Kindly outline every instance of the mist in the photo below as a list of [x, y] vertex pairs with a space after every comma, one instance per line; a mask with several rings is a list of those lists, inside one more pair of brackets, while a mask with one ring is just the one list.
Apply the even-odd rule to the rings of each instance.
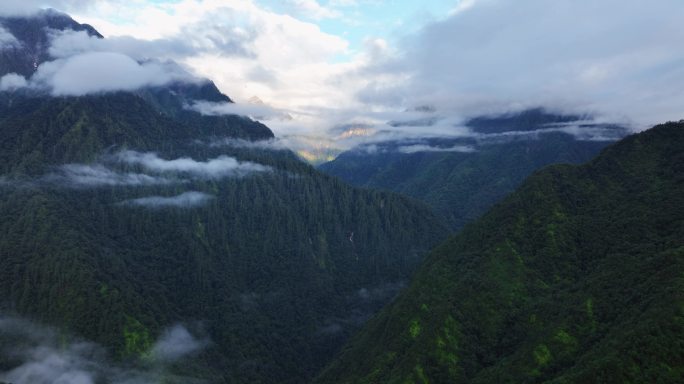
[[153, 347], [151, 352], [156, 360], [170, 362], [176, 361], [182, 358], [200, 351], [207, 347], [211, 342], [207, 339], [196, 339], [183, 325], [176, 325], [165, 330]]
[[174, 375], [170, 370], [172, 362], [176, 362], [200, 352], [210, 344], [209, 339], [199, 339], [192, 335], [184, 326], [177, 324], [164, 331], [151, 350], [152, 361], [139, 361], [134, 365], [126, 366], [109, 359], [105, 348], [95, 343], [68, 336], [56, 329], [34, 323], [28, 320], [13, 316], [0, 315], [0, 353], [9, 368], [4, 372], [0, 372], [0, 381], [16, 384], [93, 384], [97, 383], [116, 384], [151, 384], [167, 380], [171, 383], [203, 383], [202, 380]]
[[214, 196], [205, 193], [194, 191], [188, 191], [175, 196], [165, 197], [167, 196], [150, 196], [128, 200], [121, 202], [120, 205], [129, 206], [135, 206], [151, 208], [166, 208], [170, 207], [181, 208], [192, 208], [206, 205], [210, 200], [214, 199]]
[[173, 180], [166, 178], [140, 173], [122, 172], [111, 169], [101, 164], [67, 164], [59, 167], [53, 172], [41, 178], [40, 181], [45, 183], [68, 187], [83, 188], [109, 187], [120, 186], [143, 186], [171, 184]]
[[46, 86], [54, 96], [80, 96], [89, 94], [118, 91], [130, 91], [146, 87], [165, 85], [175, 81], [193, 81], [194, 79], [185, 72], [178, 70], [177, 66], [154, 61], [150, 62], [139, 63], [126, 55], [110, 52], [89, 52], [41, 64], [30, 80], [35, 87]]
[[476, 152], [475, 148], [469, 146], [457, 145], [449, 147], [432, 146], [423, 144], [413, 144], [415, 145], [400, 146], [397, 150], [402, 153], [409, 154], [421, 152], [456, 152], [467, 153]]
[[17, 40], [15, 36], [0, 25], [0, 50], [16, 47], [20, 45], [19, 41]]
[[280, 138], [276, 138], [265, 140], [259, 140], [253, 141], [241, 139], [237, 139], [228, 137], [221, 138], [216, 137], [205, 141], [200, 140], [196, 141], [197, 144], [204, 145], [211, 147], [224, 147], [243, 148], [275, 151], [288, 150], [291, 148], [287, 144], [286, 140]]
[[249, 104], [227, 103], [218, 103], [203, 101], [198, 101], [187, 107], [190, 109], [198, 112], [204, 115], [214, 116], [221, 115], [232, 115], [247, 116], [256, 120], [268, 121], [271, 120], [280, 120], [289, 121], [293, 119], [291, 115], [285, 111], [276, 109], [263, 104]]
[[28, 84], [24, 77], [15, 73], [11, 73], [4, 76], [0, 77], [0, 91], [10, 91], [26, 87]]
[[243, 177], [253, 173], [258, 173], [272, 171], [271, 167], [247, 161], [239, 161], [235, 158], [224, 155], [205, 161], [198, 161], [185, 157], [169, 160], [161, 158], [155, 153], [143, 153], [129, 150], [118, 153], [115, 158], [120, 162], [132, 165], [139, 165], [148, 171], [152, 172], [165, 173], [172, 172], [190, 175], [194, 177], [210, 179], [218, 179], [226, 177]]

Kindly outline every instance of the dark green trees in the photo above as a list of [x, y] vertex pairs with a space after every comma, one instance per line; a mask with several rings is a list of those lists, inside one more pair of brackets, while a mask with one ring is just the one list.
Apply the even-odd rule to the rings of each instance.
[[583, 166], [552, 166], [534, 174], [516, 192], [456, 236], [432, 251], [408, 290], [370, 322], [317, 381], [321, 383], [490, 383], [679, 382], [684, 378], [684, 280], [684, 171], [684, 124], [669, 123], [627, 138], [605, 150], [598, 158]]

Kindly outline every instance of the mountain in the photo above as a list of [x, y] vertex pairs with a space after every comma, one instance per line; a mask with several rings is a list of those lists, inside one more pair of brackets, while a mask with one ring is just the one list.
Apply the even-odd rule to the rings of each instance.
[[84, 31], [90, 36], [103, 37], [91, 25], [78, 23], [69, 16], [52, 9], [39, 12], [27, 17], [0, 17], [0, 26], [16, 37], [17, 43], [7, 47], [0, 47], [0, 77], [9, 73], [17, 73], [25, 77], [30, 77], [36, 70], [39, 65], [50, 60], [49, 52], [51, 31], [61, 31], [65, 30]]
[[[297, 383], [307, 381], [323, 367], [356, 329], [395, 295], [412, 275], [424, 254], [446, 236], [446, 228], [425, 206], [392, 193], [356, 189], [301, 162], [292, 152], [269, 147], [272, 132], [264, 125], [240, 116], [205, 116], [184, 107], [192, 100], [231, 102], [210, 81], [205, 81], [77, 97], [53, 97], [34, 92], [0, 92], [0, 312], [20, 315], [58, 328], [60, 335], [72, 334], [99, 343], [119, 362], [144, 366], [153, 354], [154, 340], [177, 323], [208, 340], [204, 351], [174, 365], [175, 372], [211, 382], [260, 383]], [[21, 363], [0, 333], [0, 380], [7, 381], [3, 374]], [[45, 17], [25, 19], [25, 30], [44, 30]], [[20, 63], [7, 70], [20, 73]], [[97, 377], [95, 382], [109, 382], [109, 377]]]
[[597, 158], [584, 165], [553, 165], [533, 174], [518, 190], [431, 253], [406, 291], [374, 317], [315, 382], [320, 383], [633, 383], [679, 383], [684, 379], [684, 211], [684, 121], [664, 124], [625, 139], [605, 149]]
[[581, 163], [590, 159], [607, 145], [625, 135], [624, 129], [616, 126], [587, 123], [581, 116], [559, 115], [550, 113], [540, 109], [534, 109], [519, 113], [473, 119], [465, 124], [473, 130], [469, 138], [405, 140], [382, 142], [361, 146], [341, 154], [335, 160], [321, 165], [319, 169], [357, 186], [395, 191], [426, 202], [456, 230], [478, 217], [522, 183], [527, 176], [546, 165], [557, 163]]

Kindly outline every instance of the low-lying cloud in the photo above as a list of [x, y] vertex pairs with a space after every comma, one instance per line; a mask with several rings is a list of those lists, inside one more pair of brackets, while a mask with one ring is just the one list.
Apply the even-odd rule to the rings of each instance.
[[205, 161], [197, 161], [191, 158], [186, 157], [169, 160], [164, 159], [160, 157], [155, 153], [144, 153], [133, 151], [124, 151], [117, 154], [115, 157], [120, 162], [132, 165], [139, 165], [148, 171], [159, 173], [177, 173], [186, 174], [194, 177], [210, 179], [217, 179], [227, 177], [240, 177], [257, 172], [266, 172], [272, 170], [270, 167], [263, 165], [247, 161], [239, 161], [235, 158], [223, 155], [216, 158]]
[[119, 204], [126, 206], [135, 206], [151, 208], [167, 208], [171, 207], [180, 208], [192, 208], [205, 205], [215, 197], [205, 193], [194, 191], [188, 191], [175, 196], [165, 197], [167, 196], [150, 196], [123, 201]]
[[173, 362], [202, 350], [209, 345], [209, 339], [196, 339], [183, 325], [175, 325], [165, 331], [154, 345], [151, 351], [153, 357], [160, 361]]
[[575, 122], [541, 125], [538, 129], [528, 130], [514, 130], [495, 133], [473, 133], [472, 137], [482, 144], [506, 142], [510, 140], [531, 139], [537, 139], [542, 135], [553, 133], [562, 133], [573, 136], [575, 140], [582, 141], [616, 141], [625, 136], [628, 132], [625, 128], [612, 125], [593, 124], [590, 122], [579, 122]]
[[397, 150], [402, 153], [411, 154], [421, 152], [455, 152], [468, 153], [475, 152], [475, 148], [471, 146], [458, 145], [447, 147], [434, 146], [423, 144], [412, 144], [414, 145], [400, 146]]
[[94, 187], [135, 186], [143, 186], [169, 184], [174, 180], [153, 175], [149, 175], [141, 173], [123, 172], [111, 169], [101, 164], [67, 164], [57, 168], [54, 172], [43, 177], [41, 181], [53, 184], [74, 187], [81, 187], [85, 188]]
[[188, 377], [180, 377], [169, 372], [169, 364], [199, 352], [210, 344], [208, 340], [195, 338], [184, 326], [176, 325], [166, 330], [155, 344], [151, 352], [154, 358], [152, 362], [138, 362], [136, 367], [125, 367], [110, 360], [104, 348], [91, 342], [69, 338], [65, 339], [63, 332], [58, 332], [52, 328], [38, 325], [24, 319], [0, 315], [0, 357], [9, 363], [6, 371], [0, 373], [0, 381], [16, 384], [93, 384], [97, 383], [116, 384], [147, 384], [170, 380], [169, 382], [202, 383], [203, 381]]
[[50, 55], [55, 58], [63, 58], [89, 52], [114, 52], [124, 54], [138, 61], [142, 60], [157, 59], [175, 60], [190, 56], [208, 52], [222, 51], [225, 55], [249, 57], [253, 55], [247, 46], [254, 36], [244, 30], [223, 27], [219, 31], [205, 31], [206, 33], [198, 33], [194, 31], [189, 31], [181, 36], [144, 40], [131, 36], [113, 36], [103, 39], [89, 35], [83, 31], [54, 31], [51, 38]]
[[214, 116], [227, 115], [247, 116], [254, 119], [265, 121], [274, 120], [289, 121], [293, 119], [291, 115], [285, 111], [270, 107], [264, 104], [248, 104], [226, 103], [219, 103], [204, 101], [198, 101], [187, 107], [190, 109], [198, 112], [204, 115]]
[[119, 91], [129, 91], [151, 86], [161, 86], [177, 81], [193, 81], [194, 79], [174, 65], [154, 61], [139, 63], [128, 56], [119, 53], [107, 52], [89, 52], [41, 64], [36, 73], [32, 76], [31, 81], [36, 87], [46, 86], [54, 96], [79, 96], [88, 94]]
[[276, 151], [289, 150], [290, 148], [285, 140], [279, 138], [275, 138], [266, 140], [258, 140], [254, 141], [242, 139], [237, 139], [228, 137], [220, 138], [216, 137], [205, 141], [198, 140], [196, 144], [205, 145], [212, 147], [223, 147], [242, 148], [266, 150]]
[[0, 50], [21, 46], [19, 42], [13, 34], [7, 30], [0, 24]]
[[[187, 157], [166, 160], [151, 152], [144, 153], [128, 150], [111, 155], [103, 155], [98, 162], [90, 164], [72, 163], [54, 167], [49, 173], [32, 180], [19, 180], [0, 177], [0, 186], [14, 186], [18, 187], [37, 186], [51, 186], [73, 188], [141, 187], [186, 184], [194, 179], [207, 180], [216, 180], [232, 177], [245, 177], [251, 174], [274, 171], [271, 167], [253, 162], [243, 161], [224, 155], [205, 161], [197, 161]], [[196, 206], [205, 204], [208, 197], [198, 192], [188, 192], [178, 196], [170, 197], [154, 196], [127, 201], [126, 204], [152, 206]], [[270, 144], [266, 141], [260, 144], [255, 144], [255, 148], [267, 149]], [[139, 170], [131, 171], [130, 167], [139, 167]], [[239, 140], [235, 145], [242, 145]]]
[[25, 78], [18, 74], [14, 73], [10, 73], [5, 75], [0, 78], [0, 91], [9, 91], [26, 87], [28, 84]]

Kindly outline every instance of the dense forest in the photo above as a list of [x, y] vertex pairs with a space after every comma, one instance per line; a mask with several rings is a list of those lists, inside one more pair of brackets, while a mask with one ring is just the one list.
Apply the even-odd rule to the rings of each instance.
[[681, 273], [684, 267], [684, 122], [665, 124], [627, 138], [603, 151], [596, 159], [582, 166], [554, 165], [535, 173], [514, 193], [429, 255], [409, 288], [368, 323], [316, 382], [321, 383], [581, 383], [585, 382], [674, 383], [684, 380], [684, 284]]
[[[448, 235], [446, 227], [421, 203], [389, 193], [356, 189], [305, 164], [289, 151], [268, 147], [273, 134], [265, 125], [240, 116], [205, 116], [186, 108], [189, 101], [232, 102], [208, 80], [123, 92], [74, 97], [51, 97], [30, 89], [0, 92], [0, 310], [57, 326], [65, 335], [70, 334], [100, 343], [115, 359], [133, 364], [144, 360], [163, 330], [179, 323], [212, 341], [194, 360], [178, 363], [175, 369], [190, 376], [219, 382], [254, 383], [263, 382], [300, 383], [315, 375], [351, 334], [405, 285], [426, 252]], [[67, 16], [49, 11], [35, 29], [24, 23], [2, 21], [29, 47], [45, 25], [71, 27]], [[12, 369], [15, 360], [0, 359], [0, 372]], [[12, 54], [34, 54], [29, 49]]]
[[[590, 116], [561, 115], [540, 109], [470, 119], [464, 135], [366, 143], [315, 169], [278, 143], [267, 125], [239, 115], [203, 115], [193, 107], [197, 102], [234, 103], [210, 80], [197, 78], [169, 61], [178, 78], [157, 84], [63, 96], [31, 78], [43, 64], [58, 58], [49, 49], [59, 31], [75, 30], [91, 43], [104, 37], [96, 30], [52, 9], [27, 16], [0, 17], [6, 44], [0, 47], [0, 74], [25, 85], [9, 85], [0, 90], [0, 384], [68, 382], [111, 384], [160, 382], [168, 384], [245, 383], [680, 383], [684, 375], [684, 122], [664, 124], [629, 137], [621, 126], [593, 122]], [[389, 122], [393, 128], [431, 125], [431, 120]], [[415, 113], [435, 113], [430, 106]]]
[[[0, 189], [0, 290], [5, 308], [57, 325], [103, 344], [122, 357], [144, 354], [162, 328], [181, 321], [205, 321], [215, 347], [209, 350], [214, 371], [242, 382], [299, 382], [316, 372], [347, 336], [396, 292], [396, 288], [408, 279], [424, 253], [446, 235], [445, 227], [422, 205], [388, 193], [356, 190], [303, 164], [290, 152], [203, 145], [190, 138], [211, 140], [221, 129], [208, 123], [208, 133], [160, 114], [135, 94], [117, 94], [96, 97], [16, 101], [0, 123], [3, 183]], [[184, 171], [150, 173], [143, 165], [126, 163], [116, 157], [129, 152], [150, 156], [150, 150], [158, 161], [172, 162], [182, 157], [203, 165], [230, 155], [239, 165], [250, 165], [258, 171], [223, 175], [197, 175]], [[207, 202], [165, 207], [128, 204], [179, 197], [186, 193], [198, 193]], [[260, 124], [245, 122], [243, 129], [264, 130]], [[360, 289], [379, 293], [371, 297], [359, 297]], [[223, 135], [234, 138], [235, 124]], [[144, 181], [129, 183], [131, 174]]]

